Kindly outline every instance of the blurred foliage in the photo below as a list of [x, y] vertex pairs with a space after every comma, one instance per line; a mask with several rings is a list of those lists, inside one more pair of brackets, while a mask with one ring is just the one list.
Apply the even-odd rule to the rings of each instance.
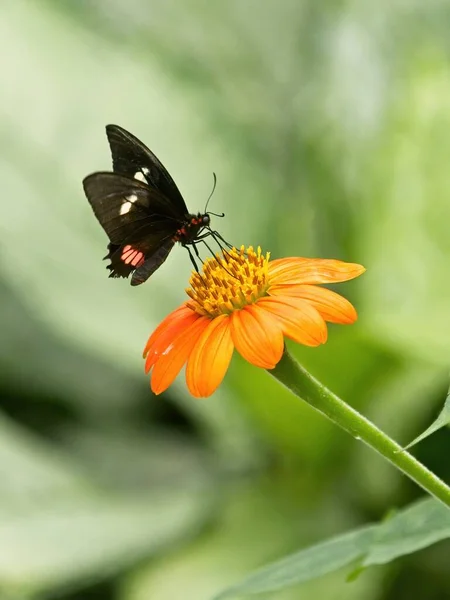
[[413, 552], [450, 536], [450, 514], [447, 507], [434, 499], [425, 499], [389, 518], [377, 526], [370, 525], [336, 537], [286, 557], [245, 577], [242, 582], [226, 590], [217, 596], [217, 600], [280, 590], [327, 574], [335, 570], [354, 563], [356, 567], [349, 576], [348, 581], [360, 576], [363, 569], [376, 564], [385, 564], [400, 556]]
[[[153, 398], [142, 370], [141, 349], [156, 322], [183, 300], [191, 263], [178, 248], [147, 285], [132, 290], [126, 281], [109, 280], [102, 260], [107, 242], [82, 193], [81, 179], [91, 171], [111, 168], [103, 125], [110, 122], [125, 126], [151, 147], [170, 170], [192, 210], [201, 210], [211, 189], [213, 170], [219, 178], [211, 209], [227, 213], [217, 226], [233, 244], [260, 244], [275, 257], [293, 255], [333, 257], [366, 265], [364, 277], [339, 288], [357, 306], [361, 319], [351, 328], [330, 327], [330, 341], [320, 350], [292, 346], [292, 351], [317, 377], [405, 445], [436, 419], [447, 394], [450, 339], [450, 236], [450, 186], [447, 163], [450, 147], [450, 6], [444, 2], [342, 2], [230, 0], [226, 2], [158, 0], [15, 0], [0, 7], [1, 72], [0, 129], [1, 218], [0, 223], [1, 383], [0, 600], [58, 597], [67, 600], [209, 599], [256, 568], [290, 553], [383, 518], [392, 506], [403, 507], [422, 493], [377, 457], [290, 396], [264, 373], [236, 357], [221, 389], [207, 402], [189, 398], [182, 378], [161, 398]], [[376, 600], [448, 599], [448, 541], [383, 566], [367, 569], [351, 584], [342, 571], [272, 596], [284, 600], [312, 597]], [[414, 452], [436, 473], [450, 482], [448, 430], [444, 429], [419, 444]]]

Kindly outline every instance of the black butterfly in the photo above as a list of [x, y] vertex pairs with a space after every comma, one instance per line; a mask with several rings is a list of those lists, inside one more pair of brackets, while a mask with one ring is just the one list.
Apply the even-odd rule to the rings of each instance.
[[155, 155], [133, 135], [117, 125], [106, 125], [106, 132], [111, 150], [114, 172], [97, 172], [86, 177], [83, 182], [84, 191], [96, 216], [109, 238], [107, 259], [111, 261], [107, 268], [111, 271], [110, 277], [128, 277], [132, 272], [131, 285], [141, 285], [162, 265], [176, 242], [187, 248], [191, 261], [197, 270], [196, 262], [188, 246], [193, 248], [198, 258], [197, 242], [211, 236], [219, 243], [223, 238], [210, 228], [210, 213], [206, 212], [195, 215], [189, 212], [182, 196], [170, 175]]

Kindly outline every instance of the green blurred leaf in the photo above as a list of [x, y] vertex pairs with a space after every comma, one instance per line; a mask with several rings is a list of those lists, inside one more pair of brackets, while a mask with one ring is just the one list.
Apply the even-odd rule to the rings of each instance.
[[381, 524], [368, 526], [321, 543], [284, 558], [249, 575], [240, 583], [233, 586], [216, 596], [217, 600], [235, 597], [239, 595], [253, 595], [277, 590], [307, 581], [348, 565], [357, 560], [362, 559], [361, 567], [390, 562], [396, 558], [416, 551], [446, 538], [450, 537], [450, 510], [434, 499], [426, 499], [402, 510]]
[[[303, 494], [303, 485], [298, 483], [298, 474], [291, 473], [289, 477], [278, 472], [275, 486], [272, 479], [266, 478], [241, 485], [231, 482], [222, 490], [223, 510], [213, 526], [198, 539], [176, 552], [152, 562], [129, 577], [124, 586], [123, 600], [146, 600], [151, 597], [160, 600], [173, 600], [179, 597], [185, 600], [206, 600], [230, 581], [240, 577], [263, 561], [295, 546], [299, 539], [309, 539], [318, 526], [324, 530], [352, 522], [352, 517], [338, 513], [328, 514], [326, 504], [317, 501], [312, 509]], [[375, 580], [361, 581], [348, 592], [345, 581], [335, 576], [333, 580], [333, 590], [345, 593], [348, 600], [357, 600], [371, 597], [368, 584], [376, 590]], [[305, 597], [323, 597], [330, 583], [315, 582], [314, 589], [307, 589]], [[285, 590], [277, 592], [277, 600], [298, 600], [298, 590]], [[300, 491], [293, 499], [292, 489]]]
[[377, 526], [376, 532], [368, 553], [364, 559], [363, 565], [367, 566], [387, 563], [399, 557], [419, 550], [444, 539], [450, 537], [450, 509], [434, 499], [424, 499], [398, 512], [393, 516]]
[[244, 595], [251, 595], [279, 590], [319, 577], [347, 565], [361, 557], [368, 551], [375, 532], [375, 526], [369, 526], [316, 545], [271, 564], [249, 575], [240, 583], [233, 586], [216, 596], [217, 600]]
[[55, 399], [75, 407], [76, 411], [86, 414], [111, 418], [115, 418], [130, 410], [130, 400], [147, 393], [148, 385], [144, 378], [129, 373], [127, 369], [112, 365], [95, 352], [89, 353], [70, 343], [70, 341], [51, 330], [31, 312], [27, 308], [20, 295], [12, 291], [11, 287], [0, 281], [0, 301], [2, 320], [2, 343], [0, 347], [0, 367], [3, 371], [2, 385], [7, 393], [8, 388], [29, 398], [34, 394], [47, 399]]
[[210, 510], [209, 500], [204, 490], [174, 487], [171, 491], [131, 497], [86, 497], [52, 501], [28, 511], [0, 510], [0, 583], [4, 588], [35, 593], [71, 585], [79, 586], [87, 580], [103, 578], [107, 574], [115, 573], [159, 551], [181, 538], [196, 532]]
[[442, 428], [450, 424], [450, 392], [449, 390], [444, 406], [442, 410], [434, 422], [421, 434], [405, 447], [405, 451], [406, 450]]
[[[22, 594], [41, 592], [69, 585], [78, 586], [90, 579], [97, 579], [120, 570], [174, 542], [197, 531], [212, 512], [214, 493], [206, 472], [185, 464], [185, 479], [157, 480], [151, 491], [118, 494], [112, 490], [100, 489], [89, 479], [86, 468], [82, 470], [58, 449], [39, 440], [4, 419], [0, 423], [0, 470], [2, 474], [2, 491], [0, 499], [0, 589]], [[188, 480], [189, 467], [194, 476]], [[151, 481], [153, 476], [148, 472], [147, 477]]]
[[27, 510], [36, 503], [57, 497], [69, 498], [73, 495], [81, 495], [92, 492], [92, 488], [86, 475], [78, 465], [61, 452], [54, 452], [53, 448], [15, 425], [8, 419], [0, 416], [0, 470], [2, 474], [0, 502], [0, 511], [23, 509]]
[[292, 547], [296, 534], [292, 522], [301, 511], [292, 507], [288, 510], [289, 500], [281, 480], [277, 489], [272, 488], [266, 480], [242, 484], [231, 483], [221, 490], [222, 508], [220, 516], [211, 529], [188, 547], [180, 549], [176, 554], [162, 558], [156, 564], [153, 562], [133, 575], [127, 584], [124, 596], [125, 600], [144, 600], [148, 598], [158, 598], [158, 600], [169, 600], [179, 597], [185, 600], [205, 600], [232, 579], [240, 576], [266, 558], [273, 555], [274, 540], [278, 540], [277, 547], [286, 551]]
[[367, 202], [366, 218], [361, 224], [361, 246], [367, 271], [362, 291], [368, 316], [367, 323], [373, 336], [406, 356], [413, 356], [448, 368], [450, 337], [443, 332], [450, 331], [450, 281], [448, 274], [450, 246], [447, 225], [450, 219], [450, 195], [447, 156], [450, 151], [450, 83], [446, 49], [425, 45], [410, 56], [393, 102], [386, 117], [384, 131], [380, 131], [379, 144], [370, 163], [365, 195]]
[[141, 491], [172, 486], [174, 481], [179, 487], [203, 484], [208, 477], [214, 474], [213, 465], [217, 468], [216, 457], [207, 452], [204, 446], [191, 437], [180, 435], [169, 429], [151, 427], [141, 430], [124, 424], [120, 427], [102, 430], [74, 427], [62, 429], [58, 437], [64, 447], [89, 473], [90, 477], [100, 485], [112, 487], [116, 490]]

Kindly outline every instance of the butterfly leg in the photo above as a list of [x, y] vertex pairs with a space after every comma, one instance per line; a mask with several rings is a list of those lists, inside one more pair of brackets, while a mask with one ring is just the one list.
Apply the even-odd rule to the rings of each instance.
[[218, 244], [216, 237], [223, 242], [228, 249], [233, 249], [233, 246], [222, 237], [220, 233], [215, 230], [211, 230], [211, 234]]
[[[204, 243], [204, 244], [212, 255], [217, 256], [216, 255], [208, 244], [205, 240], [205, 237], [210, 237], [208, 236], [213, 234], [209, 234], [199, 239]], [[238, 279], [235, 275], [226, 269], [226, 268], [221, 260], [220, 263], [217, 257], [216, 260], [220, 266], [222, 268], [232, 277], [236, 279]], [[229, 254], [225, 248], [224, 248], [219, 244], [220, 249], [221, 248], [222, 252], [228, 256], [229, 256]]]
[[[199, 273], [199, 270], [197, 264], [193, 255], [190, 249], [187, 245], [184, 246], [188, 252], [190, 260], [196, 272]], [[195, 244], [192, 244], [194, 248], [195, 253], [198, 259], [201, 260], [197, 249]]]
[[[221, 240], [225, 243], [228, 248], [231, 249], [234, 247], [231, 245], [222, 238], [222, 236], [215, 231], [214, 230], [210, 230], [207, 235], [205, 233], [205, 237], [211, 236], [217, 244], [224, 255], [225, 255], [230, 258], [231, 258], [227, 248], [222, 245]], [[203, 240], [206, 246], [207, 245], [205, 241]], [[219, 237], [216, 237], [216, 233], [217, 235]], [[208, 248], [209, 250], [209, 246], [207, 246]]]
[[223, 244], [229, 249], [231, 249], [234, 247], [226, 241], [217, 231], [208, 228], [208, 231], [202, 235], [197, 237], [197, 240], [201, 240], [203, 241], [208, 237], [212, 237], [219, 247], [222, 252], [228, 254]]

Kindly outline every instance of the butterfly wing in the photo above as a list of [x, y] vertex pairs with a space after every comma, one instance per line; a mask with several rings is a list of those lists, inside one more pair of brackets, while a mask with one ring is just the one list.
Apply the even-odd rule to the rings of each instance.
[[156, 190], [150, 188], [143, 182], [115, 173], [101, 172], [87, 176], [83, 182], [85, 193], [97, 218], [110, 239], [107, 258], [112, 262], [107, 268], [111, 271], [110, 277], [128, 277], [133, 271], [142, 269], [133, 286], [143, 282], [165, 261], [174, 244], [173, 237], [179, 225], [169, 200]]
[[134, 241], [137, 235], [139, 240], [145, 235], [159, 232], [174, 233], [179, 226], [179, 222], [170, 202], [167, 198], [155, 190], [150, 189], [147, 185], [139, 181], [113, 173], [105, 172], [98, 172], [86, 177], [83, 182], [84, 191], [96, 216], [112, 243], [117, 244]]
[[169, 199], [177, 213], [177, 216], [181, 219], [188, 214], [188, 210], [181, 194], [167, 170], [151, 150], [133, 135], [118, 125], [107, 125], [106, 130], [113, 161], [113, 168], [116, 173], [128, 176], [146, 182], [149, 187], [157, 191]]

